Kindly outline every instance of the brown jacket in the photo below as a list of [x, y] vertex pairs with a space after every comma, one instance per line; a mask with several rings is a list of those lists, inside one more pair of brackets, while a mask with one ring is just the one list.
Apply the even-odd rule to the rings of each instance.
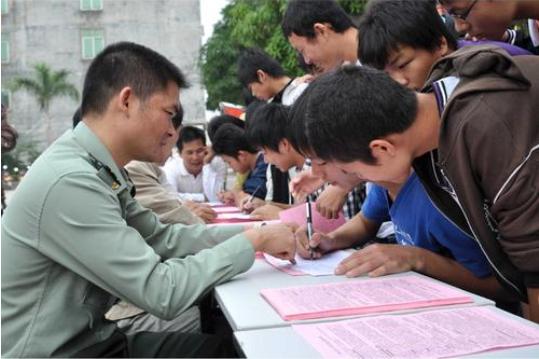
[[414, 166], [434, 203], [446, 216], [478, 241], [501, 282], [525, 299], [526, 295], [525, 287], [539, 287], [539, 57], [531, 56], [510, 57], [501, 49], [486, 45], [462, 48], [434, 65], [424, 90], [428, 91], [434, 81], [449, 76], [458, 76], [460, 81], [443, 110], [438, 152], [438, 166], [456, 195], [457, 201], [436, 185], [424, 156], [415, 161]]

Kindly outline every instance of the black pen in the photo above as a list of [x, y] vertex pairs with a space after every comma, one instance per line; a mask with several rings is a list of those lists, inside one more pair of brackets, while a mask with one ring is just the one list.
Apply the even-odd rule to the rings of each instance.
[[247, 201], [246, 201], [244, 205], [248, 203], [251, 203], [255, 195], [261, 187], [263, 184], [262, 182], [261, 185], [260, 183], [249, 197]]
[[309, 250], [310, 255], [310, 259], [313, 259], [314, 255], [314, 250], [311, 246], [312, 237], [313, 233], [312, 212], [311, 203], [311, 199], [310, 195], [307, 196], [306, 209], [306, 213], [307, 231]]

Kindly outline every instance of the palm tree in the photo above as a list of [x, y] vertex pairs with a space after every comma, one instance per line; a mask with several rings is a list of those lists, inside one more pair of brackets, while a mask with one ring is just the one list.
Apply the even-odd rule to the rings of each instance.
[[53, 71], [46, 63], [39, 63], [34, 66], [35, 74], [35, 78], [22, 77], [14, 79], [11, 85], [12, 91], [24, 90], [33, 95], [36, 99], [39, 105], [40, 110], [43, 114], [46, 127], [47, 144], [49, 145], [53, 142], [52, 121], [49, 111], [52, 100], [57, 97], [63, 96], [67, 96], [78, 102], [79, 97], [79, 93], [75, 86], [69, 83], [67, 79], [70, 73], [66, 70]]

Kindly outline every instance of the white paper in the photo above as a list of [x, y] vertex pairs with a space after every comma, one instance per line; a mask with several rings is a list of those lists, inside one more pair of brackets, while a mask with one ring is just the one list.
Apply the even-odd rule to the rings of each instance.
[[308, 275], [317, 276], [334, 275], [335, 267], [352, 253], [348, 251], [340, 250], [324, 255], [322, 258], [313, 260], [301, 258], [297, 253], [295, 257], [296, 262], [295, 266], [288, 261], [277, 258], [265, 253], [264, 256], [269, 263], [281, 270], [288, 272], [292, 272], [296, 275], [302, 273]]

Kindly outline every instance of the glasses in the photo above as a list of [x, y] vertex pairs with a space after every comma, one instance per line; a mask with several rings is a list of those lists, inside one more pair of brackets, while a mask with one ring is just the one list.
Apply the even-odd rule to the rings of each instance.
[[467, 9], [448, 9], [447, 12], [450, 15], [456, 18], [464, 21], [467, 18], [474, 7], [478, 0], [474, 0], [471, 4]]

